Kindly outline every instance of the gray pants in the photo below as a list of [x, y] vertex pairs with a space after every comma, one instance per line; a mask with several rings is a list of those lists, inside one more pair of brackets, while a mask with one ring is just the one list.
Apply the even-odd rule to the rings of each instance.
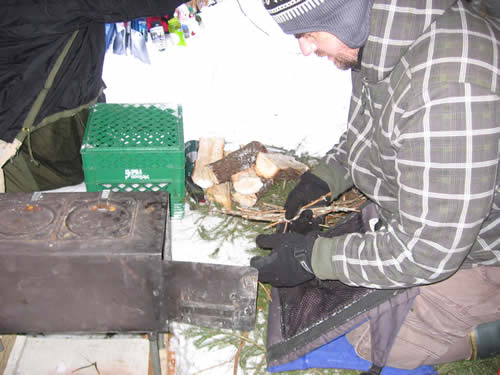
[[[420, 294], [416, 299], [396, 339], [386, 366], [408, 369], [412, 369], [422, 365], [429, 365], [445, 363], [469, 358], [471, 354], [470, 333], [478, 324], [500, 320], [500, 267], [478, 267], [476, 268], [459, 270], [450, 278], [435, 284], [420, 287]], [[364, 359], [371, 360], [370, 324], [369, 320], [347, 334], [347, 338], [354, 347], [358, 355]]]

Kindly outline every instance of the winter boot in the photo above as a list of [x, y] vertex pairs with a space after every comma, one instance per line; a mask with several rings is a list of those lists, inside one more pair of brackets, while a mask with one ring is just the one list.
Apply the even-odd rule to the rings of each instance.
[[471, 334], [472, 353], [471, 360], [488, 358], [492, 357], [500, 353], [500, 320], [484, 323], [477, 326]]

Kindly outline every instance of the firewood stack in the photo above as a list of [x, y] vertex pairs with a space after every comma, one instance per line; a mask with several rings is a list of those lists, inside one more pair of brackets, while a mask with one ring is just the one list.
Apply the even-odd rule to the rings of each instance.
[[233, 200], [239, 207], [246, 208], [254, 206], [257, 202], [259, 197], [272, 185], [273, 181], [285, 178], [297, 178], [308, 169], [306, 165], [296, 160], [291, 156], [268, 151], [264, 145], [256, 141], [251, 142], [235, 151], [224, 154], [224, 138], [200, 138], [199, 141], [197, 158], [192, 175], [192, 181], [205, 190], [206, 198], [223, 206], [225, 210], [231, 210]]

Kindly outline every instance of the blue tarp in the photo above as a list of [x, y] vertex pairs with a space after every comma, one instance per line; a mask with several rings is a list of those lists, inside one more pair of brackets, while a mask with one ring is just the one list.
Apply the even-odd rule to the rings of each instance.
[[[361, 358], [357, 355], [353, 347], [344, 335], [291, 362], [277, 366], [271, 367], [267, 370], [271, 373], [285, 371], [302, 370], [310, 368], [328, 368], [345, 369], [366, 371], [371, 367], [372, 363]], [[438, 373], [433, 366], [422, 366], [412, 370], [406, 370], [386, 367], [382, 370], [381, 375], [437, 375]]]

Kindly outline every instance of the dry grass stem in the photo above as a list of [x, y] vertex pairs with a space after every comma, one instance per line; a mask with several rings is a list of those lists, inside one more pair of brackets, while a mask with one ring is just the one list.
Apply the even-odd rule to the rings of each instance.
[[270, 302], [272, 302], [272, 298], [270, 293], [268, 289], [263, 283], [259, 281], [258, 284], [259, 282], [259, 284], [262, 288], [266, 294]]
[[[238, 371], [238, 366], [240, 354], [242, 349], [246, 342], [245, 340], [241, 339], [240, 344], [234, 357], [233, 374], [233, 375], [237, 375]], [[248, 332], [245, 332], [243, 335], [244, 337], [248, 337]]]
[[232, 358], [228, 360], [214, 365], [204, 369], [198, 371], [193, 374], [194, 375], [202, 374], [202, 373], [213, 369], [219, 367], [223, 366], [229, 363], [231, 363], [235, 360]]

